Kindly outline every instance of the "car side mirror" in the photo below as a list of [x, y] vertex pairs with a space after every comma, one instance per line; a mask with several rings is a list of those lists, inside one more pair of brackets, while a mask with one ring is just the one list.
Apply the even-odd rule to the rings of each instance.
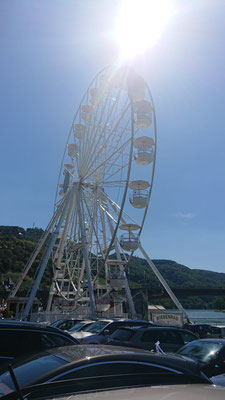
[[109, 330], [107, 329], [103, 331], [103, 335], [105, 336], [109, 334]]

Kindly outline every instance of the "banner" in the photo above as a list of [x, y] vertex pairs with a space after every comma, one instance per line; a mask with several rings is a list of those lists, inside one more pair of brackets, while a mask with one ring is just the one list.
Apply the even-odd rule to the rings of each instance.
[[158, 325], [164, 325], [177, 326], [182, 327], [183, 325], [183, 320], [182, 313], [158, 313], [154, 312], [153, 314], [152, 312], [152, 322], [156, 323]]

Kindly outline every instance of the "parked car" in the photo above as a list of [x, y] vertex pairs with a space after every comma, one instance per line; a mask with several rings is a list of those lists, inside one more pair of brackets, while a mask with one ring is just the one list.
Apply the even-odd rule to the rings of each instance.
[[103, 328], [111, 322], [114, 320], [98, 320], [87, 326], [82, 329], [81, 331], [77, 332], [73, 332], [71, 335], [77, 339], [81, 341], [83, 341], [84, 338], [94, 335], [101, 331], [102, 331]]
[[176, 354], [184, 355], [185, 356], [190, 357], [196, 360], [200, 363], [201, 370], [209, 377], [225, 373], [225, 339], [214, 339], [200, 339], [187, 344], [178, 350]]
[[225, 326], [210, 326], [210, 331], [208, 337], [211, 338], [225, 338]]
[[[68, 385], [68, 381], [63, 387], [61, 382], [52, 384], [43, 385], [39, 385], [22, 390], [23, 397], [29, 400], [42, 399], [46, 399], [46, 395], [49, 400], [65, 400], [69, 398], [69, 400], [115, 400], [115, 398], [122, 400], [150, 400], [163, 400], [167, 399], [178, 400], [224, 400], [225, 394], [225, 388], [206, 383], [196, 384], [184, 384], [180, 385], [169, 383], [166, 385], [156, 385], [156, 386], [143, 383], [143, 378], [141, 379], [141, 383], [135, 385], [136, 377], [131, 376], [130, 380], [118, 381], [107, 380], [108, 385], [105, 389], [99, 388], [100, 384], [94, 380], [94, 381], [87, 378], [80, 383], [76, 382], [77, 389], [74, 390], [75, 386]], [[14, 393], [4, 397], [4, 400], [18, 400], [18, 394], [14, 392]], [[105, 379], [101, 379], [101, 387], [105, 383]]]
[[73, 326], [69, 329], [66, 331], [73, 336], [73, 333], [82, 331], [82, 330], [86, 328], [95, 322], [95, 321], [88, 320], [85, 320], [78, 322]]
[[69, 333], [64, 332], [57, 328], [48, 326], [44, 324], [9, 320], [0, 320], [0, 362], [11, 360], [16, 357], [35, 351], [39, 352], [43, 350], [61, 346], [66, 346], [80, 343], [68, 334]]
[[[208, 379], [200, 370], [198, 363], [191, 359], [186, 359], [180, 356], [174, 355], [166, 355], [137, 350], [137, 349], [97, 345], [82, 345], [78, 346], [71, 346], [48, 350], [39, 354], [35, 354], [12, 361], [12, 368], [16, 377], [19, 387], [22, 388], [32, 385], [47, 383], [48, 385], [42, 385], [43, 394], [46, 398], [49, 394], [70, 393], [73, 391], [94, 389], [132, 384], [148, 383], [150, 385], [162, 385], [198, 383], [211, 383]], [[0, 397], [14, 391], [14, 385], [9, 371], [7, 367], [0, 369]], [[24, 394], [24, 398], [29, 399], [30, 393], [30, 389]], [[56, 382], [57, 389], [54, 392], [54, 386], [49, 385], [50, 382]], [[91, 378], [85, 385], [83, 378]], [[40, 399], [40, 392], [38, 396]]]
[[148, 321], [144, 320], [115, 320], [109, 322], [104, 326], [102, 330], [101, 330], [96, 334], [89, 337], [86, 337], [82, 339], [82, 343], [91, 344], [106, 344], [108, 338], [114, 331], [120, 327], [125, 326], [129, 327], [136, 326], [153, 326], [154, 324]]
[[200, 324], [196, 323], [190, 324], [192, 323], [188, 323], [184, 325], [185, 330], [186, 329], [189, 330], [195, 334], [200, 338], [207, 338], [211, 330], [211, 326], [208, 324]]
[[174, 327], [158, 326], [152, 327], [143, 327], [133, 328], [123, 327], [118, 329], [108, 338], [107, 343], [111, 345], [117, 345], [133, 347], [142, 348], [142, 349], [156, 351], [156, 342], [164, 352], [174, 352], [185, 344], [197, 339], [196, 335], [186, 330]]
[[67, 330], [71, 329], [71, 328], [82, 320], [78, 319], [60, 319], [50, 324], [50, 326], [53, 326], [61, 329], [62, 330]]

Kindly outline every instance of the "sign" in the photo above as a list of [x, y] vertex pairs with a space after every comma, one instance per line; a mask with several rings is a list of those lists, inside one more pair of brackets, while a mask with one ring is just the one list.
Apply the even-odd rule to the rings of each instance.
[[164, 325], [177, 326], [182, 327], [183, 325], [183, 320], [182, 313], [159, 313], [156, 312], [152, 313], [152, 322], [156, 323], [158, 325]]

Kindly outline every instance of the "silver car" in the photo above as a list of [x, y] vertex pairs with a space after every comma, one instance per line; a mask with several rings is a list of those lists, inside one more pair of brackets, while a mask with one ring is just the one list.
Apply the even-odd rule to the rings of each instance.
[[197, 384], [193, 385], [181, 385], [136, 387], [132, 387], [120, 389], [86, 393], [69, 396], [60, 396], [48, 397], [48, 399], [68, 400], [116, 400], [114, 399], [124, 400], [171, 400], [224, 400], [225, 396], [225, 388], [217, 387], [213, 385]]

